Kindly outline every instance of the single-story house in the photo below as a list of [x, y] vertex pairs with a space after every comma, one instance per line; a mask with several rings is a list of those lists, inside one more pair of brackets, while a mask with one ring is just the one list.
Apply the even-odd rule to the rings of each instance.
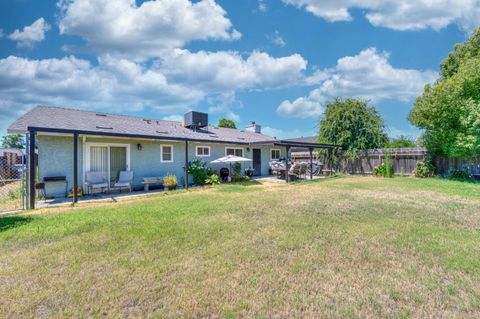
[[[101, 172], [108, 181], [112, 182], [117, 178], [120, 171], [133, 171], [134, 177], [133, 184], [134, 188], [142, 188], [142, 178], [172, 174], [176, 175], [180, 185], [187, 187], [191, 181], [186, 173], [189, 161], [198, 158], [208, 162], [227, 155], [242, 156], [253, 160], [243, 164], [244, 168], [251, 167], [257, 176], [269, 174], [269, 161], [281, 158], [287, 158], [291, 147], [304, 147], [311, 150], [320, 147], [332, 147], [331, 145], [280, 140], [262, 133], [260, 125], [254, 123], [245, 129], [232, 129], [213, 126], [208, 124], [208, 114], [197, 112], [186, 113], [183, 122], [179, 122], [130, 116], [119, 115], [56, 107], [38, 106], [32, 109], [16, 120], [8, 129], [9, 133], [27, 133], [28, 154], [38, 152], [38, 164], [35, 159], [29, 156], [29, 178], [30, 202], [34, 202], [35, 183], [53, 176], [64, 176], [69, 187], [84, 186], [86, 173], [92, 171]], [[64, 195], [65, 186], [50, 183], [46, 186], [48, 194]], [[211, 164], [212, 168], [219, 170], [225, 164]], [[34, 168], [38, 165], [38, 175]]]

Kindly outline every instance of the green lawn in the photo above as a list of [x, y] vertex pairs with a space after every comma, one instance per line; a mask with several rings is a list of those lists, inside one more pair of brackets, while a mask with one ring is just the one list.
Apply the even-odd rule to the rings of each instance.
[[286, 185], [260, 184], [219, 186], [214, 188], [183, 191], [122, 202], [53, 209], [46, 212], [0, 218], [0, 318], [41, 317], [45, 318], [84, 317], [372, 317], [387, 318], [422, 317], [455, 318], [480, 318], [480, 184], [464, 183], [439, 179], [343, 177]]

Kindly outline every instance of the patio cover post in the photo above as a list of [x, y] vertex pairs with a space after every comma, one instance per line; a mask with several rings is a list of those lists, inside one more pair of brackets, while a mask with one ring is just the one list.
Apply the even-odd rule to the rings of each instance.
[[314, 179], [313, 178], [313, 148], [311, 147], [309, 148], [310, 158], [310, 180]]
[[36, 177], [35, 154], [35, 131], [29, 131], [29, 171], [29, 208], [31, 209], [35, 209], [35, 197], [36, 193], [35, 189]]
[[78, 201], [78, 133], [74, 133], [73, 136], [73, 204], [77, 203]]
[[185, 189], [188, 189], [188, 140], [185, 140]]
[[290, 146], [286, 146], [286, 164], [285, 168], [286, 166], [285, 177], [286, 183], [290, 182], [289, 181], [289, 156]]

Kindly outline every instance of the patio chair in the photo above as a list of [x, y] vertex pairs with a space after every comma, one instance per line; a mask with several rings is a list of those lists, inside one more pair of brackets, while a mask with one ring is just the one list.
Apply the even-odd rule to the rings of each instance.
[[118, 181], [114, 183], [114, 187], [119, 188], [121, 192], [122, 189], [128, 189], [130, 193], [132, 190], [133, 175], [133, 171], [121, 171], [119, 175], [119, 177]]
[[[294, 180], [298, 178], [300, 178], [301, 170], [302, 163], [296, 162], [290, 167], [290, 168], [288, 172], [289, 178], [290, 180]], [[292, 177], [294, 178], [291, 178]]]
[[89, 194], [92, 194], [95, 189], [99, 189], [103, 193], [106, 188], [107, 190], [109, 186], [107, 181], [103, 176], [101, 172], [86, 172], [86, 182]]

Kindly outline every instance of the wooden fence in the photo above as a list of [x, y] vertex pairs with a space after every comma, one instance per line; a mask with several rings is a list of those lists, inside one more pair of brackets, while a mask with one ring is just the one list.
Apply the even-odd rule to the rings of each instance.
[[[323, 162], [326, 170], [334, 170], [338, 172], [353, 174], [372, 174], [375, 167], [385, 162], [385, 156], [388, 149], [372, 149], [367, 152], [359, 153], [357, 160], [348, 160], [340, 156], [336, 162], [330, 163], [323, 155], [314, 152], [315, 159]], [[427, 157], [427, 151], [425, 148], [418, 147], [414, 148], [405, 148], [389, 149], [395, 174], [402, 175], [411, 175], [418, 161], [423, 160]], [[480, 156], [475, 159], [469, 160], [464, 160], [455, 158], [437, 157], [432, 159], [435, 169], [435, 174], [440, 175], [448, 175], [450, 170], [455, 169], [467, 169], [470, 175], [480, 176]], [[298, 161], [304, 161], [309, 159], [309, 152], [291, 152], [292, 159]]]
[[[340, 159], [332, 163], [327, 160], [320, 154], [315, 154], [315, 157], [323, 162], [326, 170], [336, 170], [334, 171], [355, 174], [372, 174], [375, 167], [380, 165], [385, 162], [386, 149], [372, 149], [358, 154], [358, 158], [354, 160], [348, 160], [340, 156]], [[415, 167], [417, 162], [426, 158], [427, 152], [425, 148], [417, 147], [415, 148], [399, 148], [389, 149], [395, 174], [404, 175], [411, 175]], [[302, 161], [307, 159], [309, 155], [308, 152], [292, 152], [292, 159]]]
[[437, 175], [448, 175], [450, 169], [467, 169], [470, 175], [480, 175], [480, 156], [475, 159], [469, 160], [464, 160], [456, 158], [437, 157], [432, 160], [435, 166]]

